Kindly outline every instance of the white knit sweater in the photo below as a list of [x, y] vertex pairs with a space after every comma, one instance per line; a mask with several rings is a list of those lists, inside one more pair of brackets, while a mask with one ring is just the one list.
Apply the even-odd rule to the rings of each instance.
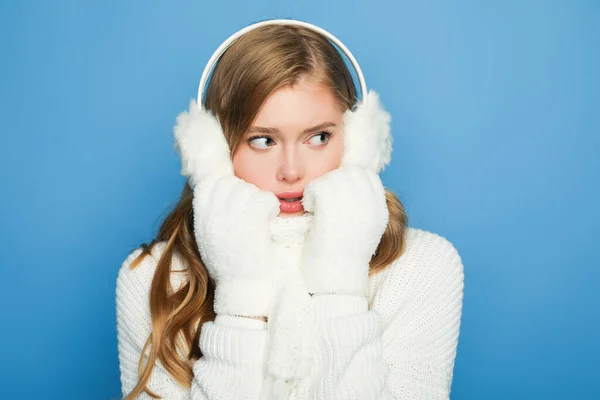
[[[454, 246], [442, 236], [415, 228], [407, 228], [406, 251], [384, 270], [371, 277], [368, 297], [330, 294], [311, 297], [317, 317], [313, 343], [310, 349], [310, 364], [305, 376], [283, 385], [287, 399], [346, 399], [367, 400], [371, 399], [434, 400], [449, 399], [461, 319], [464, 280], [462, 260]], [[148, 383], [148, 388], [166, 399], [196, 400], [247, 399], [257, 400], [264, 396], [269, 377], [265, 377], [270, 355], [268, 348], [273, 339], [269, 324], [258, 320], [232, 316], [217, 316], [216, 321], [203, 324], [199, 344], [204, 356], [194, 364], [194, 378], [191, 389], [182, 387], [168, 373], [158, 360]], [[116, 294], [118, 348], [123, 396], [129, 394], [137, 382], [137, 368], [142, 348], [151, 331], [149, 292], [156, 265], [166, 243], [159, 242], [148, 257], [132, 271], [129, 266], [142, 249], [134, 250], [123, 263], [118, 275]], [[298, 267], [306, 232], [311, 222], [311, 214], [294, 218], [277, 218], [272, 230], [281, 262], [280, 283], [298, 278]], [[185, 274], [172, 274], [171, 282], [176, 290], [185, 281]], [[173, 270], [185, 270], [180, 260], [174, 255]], [[151, 399], [143, 393], [137, 399]]]

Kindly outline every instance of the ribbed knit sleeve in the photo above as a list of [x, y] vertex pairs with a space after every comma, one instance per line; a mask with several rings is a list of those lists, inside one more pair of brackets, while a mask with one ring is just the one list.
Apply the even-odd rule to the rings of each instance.
[[401, 257], [385, 269], [372, 283], [372, 305], [368, 306], [366, 297], [344, 295], [327, 295], [313, 296], [317, 313], [318, 331], [315, 358], [310, 373], [291, 389], [289, 399], [360, 399], [445, 400], [449, 398], [460, 325], [463, 293], [463, 265], [455, 248], [443, 237], [424, 231], [412, 229], [409, 234], [408, 248]]
[[[262, 373], [266, 335], [266, 323], [258, 320], [233, 316], [217, 316], [214, 322], [207, 322], [202, 325], [199, 345], [203, 353], [202, 357], [196, 361], [193, 367], [194, 376], [190, 388], [184, 387], [174, 380], [158, 359], [147, 384], [150, 390], [167, 400], [185, 400], [258, 399], [263, 379]], [[148, 254], [133, 270], [129, 266], [141, 252], [141, 248], [132, 252], [123, 263], [118, 275], [116, 293], [117, 332], [122, 391], [124, 397], [130, 393], [138, 382], [138, 363], [146, 340], [151, 332], [151, 319], [149, 305], [149, 293], [158, 258], [165, 244], [158, 244], [153, 256]], [[148, 400], [152, 398], [143, 391], [136, 399]], [[182, 279], [173, 277], [170, 282], [176, 286]]]
[[267, 334], [265, 322], [242, 317], [228, 316], [218, 316], [214, 322], [207, 322], [203, 324], [200, 337], [200, 345], [203, 355], [193, 366], [194, 378], [192, 383], [191, 394], [193, 399], [220, 400], [230, 399], [251, 400], [258, 400], [264, 378], [263, 372], [264, 354]]

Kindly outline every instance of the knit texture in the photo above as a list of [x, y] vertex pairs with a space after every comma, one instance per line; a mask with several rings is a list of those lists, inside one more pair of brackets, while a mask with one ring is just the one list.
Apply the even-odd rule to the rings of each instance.
[[[218, 316], [214, 322], [207, 322], [201, 328], [200, 347], [205, 355], [194, 364], [194, 378], [191, 389], [183, 388], [174, 381], [158, 360], [148, 383], [149, 388], [166, 399], [253, 399], [282, 397], [293, 400], [308, 399], [395, 399], [410, 400], [425, 399], [440, 400], [449, 399], [461, 319], [464, 282], [463, 264], [455, 247], [441, 235], [410, 227], [406, 234], [406, 251], [384, 270], [370, 277], [368, 296], [333, 294], [314, 295], [310, 299], [313, 323], [311, 335], [299, 328], [298, 334], [288, 335], [290, 327], [303, 322], [298, 309], [292, 310], [284, 307], [285, 302], [298, 306], [298, 285], [279, 293], [291, 294], [289, 298], [280, 297], [279, 306], [273, 305], [268, 323], [235, 316]], [[156, 264], [164, 247], [163, 241], [152, 250], [152, 257], [146, 257], [133, 271], [128, 267], [141, 250], [136, 248], [124, 261], [118, 274], [116, 295], [118, 348], [123, 396], [128, 394], [137, 382], [137, 366], [144, 343], [151, 331], [149, 308], [149, 291]], [[277, 218], [270, 227], [278, 252], [279, 283], [300, 280], [297, 269], [307, 228], [311, 223], [310, 214], [296, 218]], [[171, 283], [176, 288], [185, 281], [185, 273], [172, 274]], [[283, 372], [298, 376], [283, 382], [274, 378], [272, 372]], [[180, 261], [174, 256], [173, 269], [186, 271]], [[151, 399], [144, 393], [137, 399]], [[276, 326], [283, 332], [277, 335]]]
[[305, 287], [301, 270], [301, 256], [309, 231], [313, 223], [313, 213], [304, 213], [301, 217], [285, 218], [278, 217], [271, 223], [270, 230], [273, 240], [276, 244], [276, 257], [277, 261], [275, 283], [276, 290], [269, 315], [267, 342], [267, 353], [265, 359], [265, 379], [259, 400], [277, 400], [286, 399], [289, 389], [297, 382], [308, 374], [315, 341], [316, 328], [315, 323], [315, 312], [311, 297]]

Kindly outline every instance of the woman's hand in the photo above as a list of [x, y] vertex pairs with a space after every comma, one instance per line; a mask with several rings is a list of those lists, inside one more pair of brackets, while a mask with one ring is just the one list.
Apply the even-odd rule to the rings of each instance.
[[201, 180], [194, 188], [193, 210], [194, 214], [194, 232], [202, 260], [216, 284], [214, 308], [217, 314], [221, 314], [262, 317], [267, 316], [272, 288], [273, 270], [275, 266], [275, 245], [270, 235], [269, 224], [279, 213], [279, 201], [273, 193], [265, 191], [233, 175], [211, 175]]
[[309, 183], [304, 190], [303, 204], [305, 211], [312, 212], [314, 216], [312, 228], [308, 235], [304, 250], [302, 268], [306, 289], [310, 293], [327, 293], [367, 295], [369, 263], [388, 224], [389, 214], [386, 201], [385, 190], [378, 175], [366, 169], [354, 166], [344, 166], [329, 172]]

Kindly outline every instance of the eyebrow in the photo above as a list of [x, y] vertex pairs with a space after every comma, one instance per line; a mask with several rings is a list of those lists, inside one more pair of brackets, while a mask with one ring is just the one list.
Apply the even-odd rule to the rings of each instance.
[[[267, 134], [280, 133], [279, 128], [269, 127], [254, 126], [249, 129], [248, 133], [260, 133]], [[332, 122], [325, 122], [318, 125], [305, 129], [302, 133], [304, 134], [313, 132], [330, 127], [334, 126], [335, 128], [336, 124]]]

